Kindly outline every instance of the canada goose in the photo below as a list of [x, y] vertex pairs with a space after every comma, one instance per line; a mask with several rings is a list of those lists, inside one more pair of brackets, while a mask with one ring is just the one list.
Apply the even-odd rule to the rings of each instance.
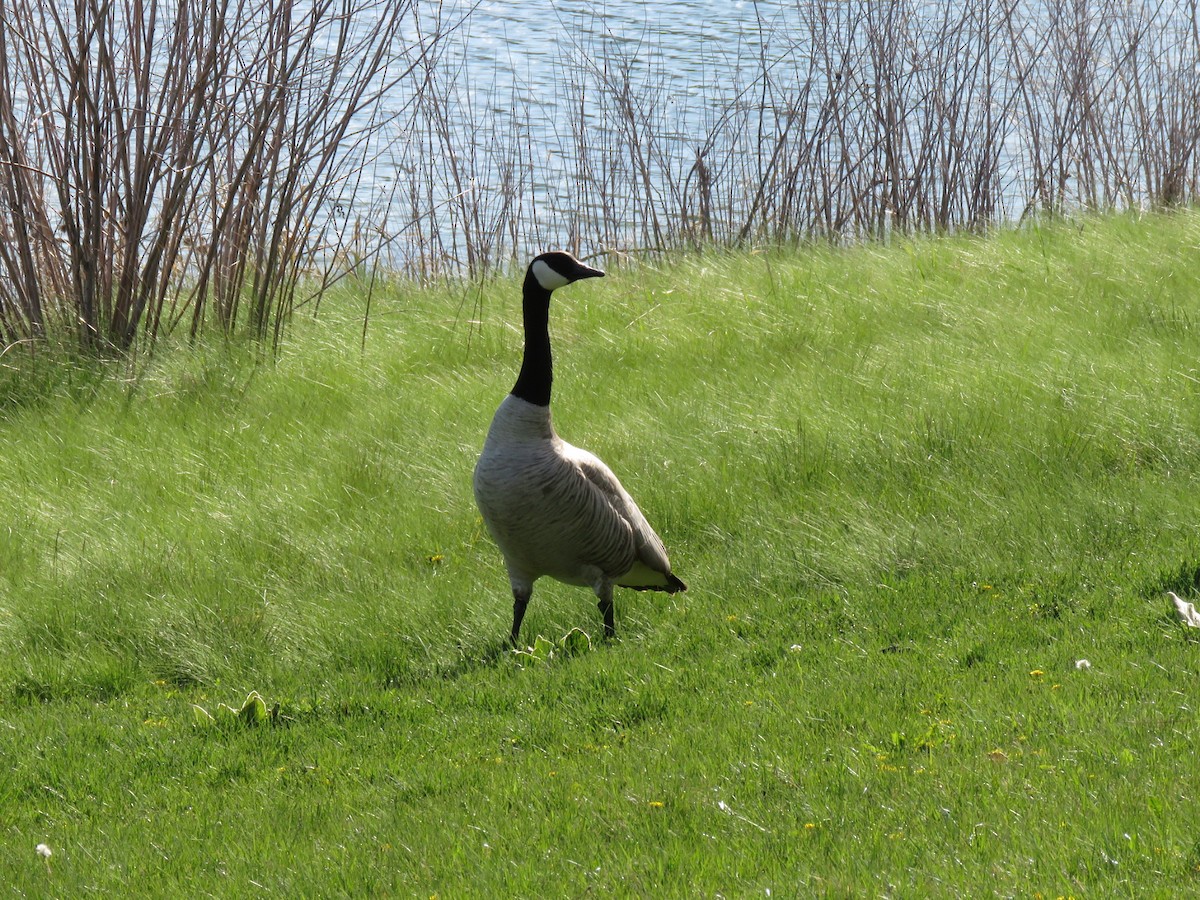
[[495, 413], [473, 476], [474, 495], [484, 521], [504, 557], [514, 600], [511, 640], [515, 646], [534, 582], [544, 574], [567, 584], [591, 587], [596, 594], [607, 637], [614, 637], [613, 586], [678, 592], [687, 588], [672, 572], [664, 545], [611, 470], [593, 454], [564, 442], [553, 429], [550, 410], [552, 366], [548, 321], [551, 292], [580, 279], [603, 276], [603, 271], [585, 265], [566, 252], [554, 251], [538, 255], [528, 267], [523, 288], [524, 352], [516, 384]]

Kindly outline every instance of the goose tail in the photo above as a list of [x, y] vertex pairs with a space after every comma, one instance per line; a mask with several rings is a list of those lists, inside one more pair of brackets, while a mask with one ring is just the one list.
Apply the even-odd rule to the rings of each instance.
[[671, 594], [688, 590], [687, 586], [683, 581], [673, 574], [669, 573], [658, 573], [659, 578], [649, 583], [644, 581], [635, 584], [631, 584], [620, 581], [616, 582], [619, 586], [639, 591], [645, 591], [649, 590], [665, 592]]

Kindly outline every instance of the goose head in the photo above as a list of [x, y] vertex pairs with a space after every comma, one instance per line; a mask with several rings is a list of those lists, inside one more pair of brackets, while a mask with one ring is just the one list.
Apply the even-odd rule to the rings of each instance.
[[519, 398], [539, 406], [548, 407], [551, 395], [552, 373], [551, 353], [548, 321], [551, 292], [579, 280], [603, 276], [604, 272], [586, 265], [565, 251], [548, 251], [534, 258], [528, 268], [523, 289], [523, 311], [525, 343], [522, 367], [512, 393]]
[[534, 258], [529, 267], [526, 278], [526, 289], [532, 287], [531, 282], [548, 294], [563, 286], [586, 278], [603, 277], [605, 273], [601, 270], [586, 265], [566, 251], [548, 251]]

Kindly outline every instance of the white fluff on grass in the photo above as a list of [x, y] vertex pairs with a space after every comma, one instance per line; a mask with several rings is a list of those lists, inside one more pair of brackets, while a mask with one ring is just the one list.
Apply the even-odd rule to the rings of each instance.
[[1172, 600], [1178, 617], [1183, 624], [1191, 627], [1200, 628], [1200, 615], [1193, 603], [1185, 601], [1173, 592], [1168, 591], [1168, 594]]

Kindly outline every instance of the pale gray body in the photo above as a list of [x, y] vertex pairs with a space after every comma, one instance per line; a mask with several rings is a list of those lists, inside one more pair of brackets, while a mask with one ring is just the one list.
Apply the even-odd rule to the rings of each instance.
[[521, 367], [514, 387], [496, 411], [473, 477], [475, 497], [485, 523], [504, 557], [513, 593], [512, 644], [517, 645], [521, 624], [536, 580], [545, 574], [568, 584], [590, 586], [599, 599], [606, 636], [615, 636], [613, 585], [674, 593], [687, 588], [671, 571], [663, 543], [609, 468], [592, 454], [563, 442], [554, 431], [551, 420], [552, 358], [548, 324], [551, 293], [580, 279], [602, 277], [605, 273], [582, 263], [565, 251], [549, 251], [534, 258], [526, 271], [522, 303], [524, 346]]
[[515, 597], [528, 599], [535, 579], [546, 575], [568, 584], [592, 587], [611, 628], [612, 585], [643, 589], [681, 589], [682, 585], [671, 573], [665, 546], [611, 470], [593, 454], [564, 442], [554, 431], [548, 406], [538, 406], [510, 394], [501, 404], [494, 417], [473, 476], [475, 498], [488, 529], [502, 553]]
[[680, 590], [684, 584], [671, 574], [671, 564], [661, 540], [610, 468], [589, 452], [568, 444], [554, 432], [549, 409], [509, 394], [496, 411], [474, 473], [475, 501], [504, 560], [518, 611], [512, 642], [536, 580], [544, 574], [568, 584], [579, 584], [593, 589], [605, 618], [605, 635], [613, 635], [612, 586], [640, 589]]

